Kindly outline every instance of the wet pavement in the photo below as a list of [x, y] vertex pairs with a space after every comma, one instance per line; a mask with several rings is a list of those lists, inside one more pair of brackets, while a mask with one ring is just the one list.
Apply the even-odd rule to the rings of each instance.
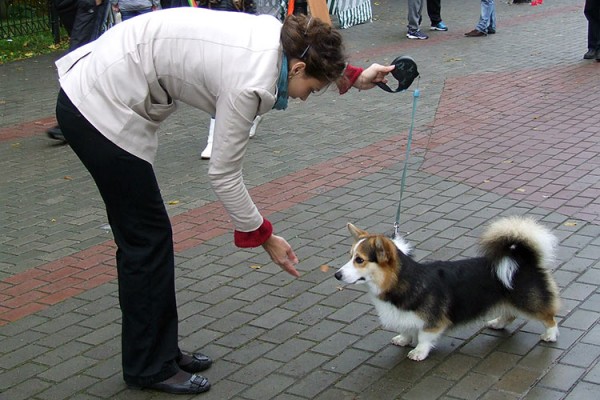
[[[541, 6], [497, 4], [498, 32], [485, 38], [464, 38], [478, 21], [479, 1], [443, 0], [442, 17], [451, 30], [431, 33], [426, 13], [423, 27], [430, 40], [416, 41], [406, 39], [406, 2], [398, 0], [373, 1], [374, 22], [342, 31], [352, 64], [367, 67], [371, 62], [387, 63], [402, 53], [416, 59], [422, 77], [411, 88], [420, 90], [399, 225], [419, 259], [450, 259], [475, 255], [478, 235], [493, 218], [506, 215], [531, 215], [553, 230], [561, 242], [553, 274], [561, 290], [560, 335], [558, 343], [539, 342], [540, 324], [519, 319], [503, 331], [490, 331], [477, 324], [448, 332], [425, 362], [407, 360], [408, 349], [390, 345], [394, 332], [382, 329], [364, 286], [341, 286], [332, 273], [346, 261], [351, 241], [345, 227], [347, 221], [372, 231], [389, 232], [395, 220], [413, 103], [413, 91], [391, 95], [377, 89], [338, 96], [334, 91], [302, 102], [292, 101], [287, 111], [267, 113], [250, 144], [244, 168], [245, 181], [260, 210], [274, 223], [276, 233], [286, 238], [299, 256], [301, 277], [295, 280], [271, 263], [262, 249], [237, 249], [233, 244], [232, 226], [208, 184], [207, 163], [198, 157], [206, 142], [209, 117], [184, 105], [161, 127], [156, 171], [173, 224], [177, 266], [177, 290], [182, 350], [202, 350], [216, 360], [206, 374], [214, 387], [202, 399], [362, 399], [592, 399], [600, 388], [600, 199], [600, 63], [585, 60], [587, 29], [582, 0], [547, 1]], [[120, 374], [120, 324], [113, 243], [100, 198], [90, 178], [68, 146], [46, 138], [44, 131], [55, 123], [53, 112], [58, 86], [53, 63], [58, 54], [0, 65], [0, 216], [0, 400], [113, 399], [163, 399], [174, 395], [127, 390]]]

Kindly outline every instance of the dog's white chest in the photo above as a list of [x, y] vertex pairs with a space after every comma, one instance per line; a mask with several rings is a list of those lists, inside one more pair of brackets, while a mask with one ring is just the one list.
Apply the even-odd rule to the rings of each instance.
[[383, 301], [377, 298], [373, 297], [373, 302], [379, 316], [381, 322], [384, 327], [400, 332], [403, 332], [413, 330], [421, 330], [424, 326], [424, 322], [416, 313], [399, 309], [391, 303]]

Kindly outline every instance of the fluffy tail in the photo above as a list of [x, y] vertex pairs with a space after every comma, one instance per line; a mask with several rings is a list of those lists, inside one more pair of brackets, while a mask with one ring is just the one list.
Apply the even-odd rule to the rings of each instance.
[[505, 287], [512, 289], [514, 275], [520, 267], [527, 267], [536, 269], [544, 274], [549, 274], [546, 269], [554, 261], [557, 238], [545, 227], [530, 218], [514, 216], [500, 219], [492, 223], [481, 238], [481, 246], [484, 257], [492, 261], [496, 274]]

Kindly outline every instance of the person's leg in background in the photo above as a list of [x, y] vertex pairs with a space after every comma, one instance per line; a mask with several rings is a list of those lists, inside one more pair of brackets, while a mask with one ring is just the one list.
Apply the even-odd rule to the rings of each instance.
[[422, 15], [423, 5], [424, 0], [407, 0], [408, 10], [408, 14], [407, 18], [408, 22], [407, 27], [407, 37], [410, 39], [418, 39], [422, 40], [427, 39], [429, 37], [420, 31], [420, 23], [422, 19]]
[[[54, 0], [53, 3], [56, 9], [61, 24], [66, 30], [70, 40], [77, 10], [77, 0]], [[63, 134], [58, 125], [57, 125], [47, 129], [46, 134], [52, 139], [61, 141], [66, 144]]]
[[465, 33], [465, 36], [470, 37], [482, 37], [487, 36], [489, 32], [492, 34], [496, 32], [496, 18], [495, 5], [494, 0], [481, 0], [480, 11], [480, 18], [476, 26], [472, 31]]
[[[211, 158], [212, 150], [212, 146], [214, 135], [214, 131], [215, 121], [214, 117], [211, 117], [209, 129], [209, 133], [207, 141], [207, 145], [201, 153], [201, 159], [207, 160]], [[261, 116], [256, 116], [254, 120], [253, 124], [250, 130], [249, 135], [250, 138], [254, 137], [256, 133], [256, 130], [262, 118]]]
[[[101, 33], [100, 30], [105, 11], [110, 5], [108, 0], [77, 0], [75, 9], [73, 12], [73, 19], [68, 21], [71, 26], [69, 52], [92, 41], [99, 37]], [[65, 142], [64, 136], [60, 127], [57, 126], [46, 130], [48, 137]]]
[[[486, 34], [489, 26], [490, 26], [492, 18], [496, 19], [495, 18], [495, 5], [494, 0], [481, 0], [481, 13], [479, 22], [476, 27], [477, 30]], [[494, 25], [495, 27], [495, 20]]]
[[443, 21], [441, 15], [441, 0], [427, 0], [427, 11], [431, 24], [430, 30], [437, 31], [448, 31], [448, 27], [446, 25]]

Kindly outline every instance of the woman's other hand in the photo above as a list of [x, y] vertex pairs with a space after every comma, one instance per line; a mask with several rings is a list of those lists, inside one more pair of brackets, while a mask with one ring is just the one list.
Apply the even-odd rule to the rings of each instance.
[[298, 277], [300, 276], [294, 265], [298, 263], [298, 259], [293, 250], [286, 240], [283, 238], [272, 234], [262, 246], [269, 255], [272, 261], [281, 267], [285, 271], [294, 277]]

